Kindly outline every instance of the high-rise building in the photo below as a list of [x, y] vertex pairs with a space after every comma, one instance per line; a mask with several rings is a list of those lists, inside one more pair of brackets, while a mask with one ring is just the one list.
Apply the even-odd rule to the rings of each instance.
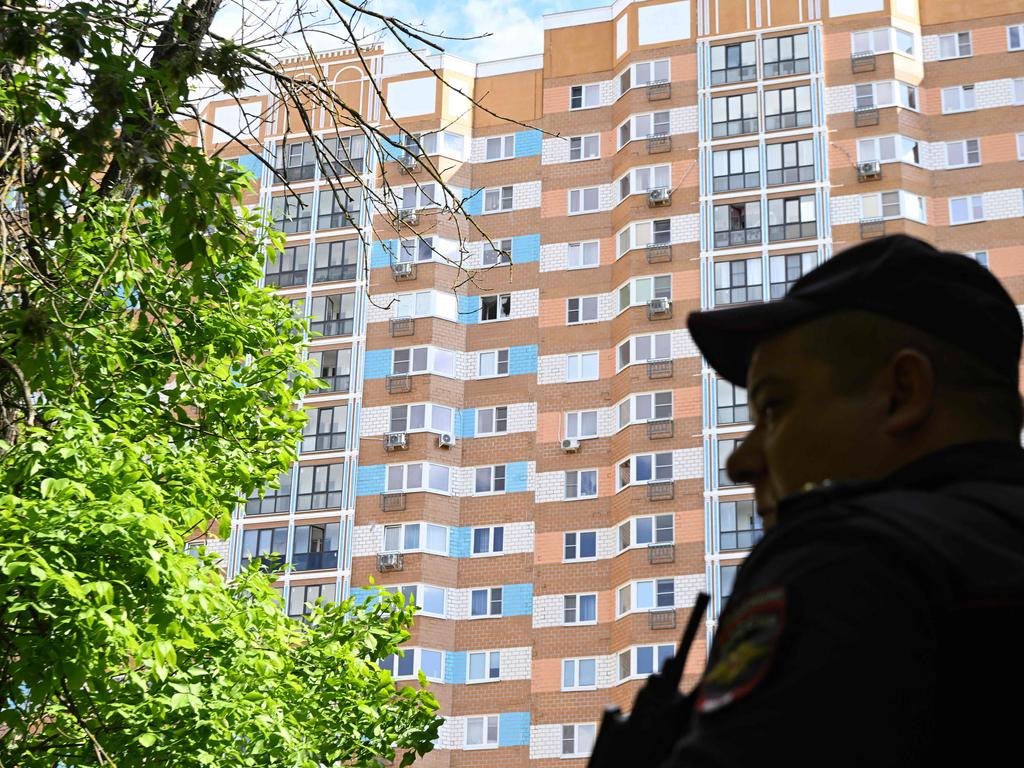
[[[310, 416], [298, 461], [277, 489], [253, 499], [235, 517], [228, 572], [254, 557], [278, 551], [293, 566], [281, 583], [287, 613], [300, 617], [308, 600], [358, 594], [371, 577], [412, 597], [422, 607], [404, 658], [390, 660], [396, 678], [412, 680], [420, 668], [432, 682], [447, 722], [426, 766], [564, 765], [562, 758], [586, 759], [603, 704], [629, 705], [640, 683], [670, 653], [699, 590], [714, 595], [706, 629], [685, 670], [693, 684], [738, 565], [761, 533], [751, 490], [729, 481], [725, 460], [750, 427], [745, 392], [716, 379], [687, 335], [684, 318], [692, 310], [777, 299], [803, 273], [860, 240], [902, 231], [972, 255], [1024, 297], [1024, 9], [1016, 0], [621, 0], [612, 6], [546, 15], [544, 53], [484, 64], [423, 54], [450, 88], [408, 53], [342, 51], [319, 56], [320, 76], [359, 114], [407, 149], [376, 152], [372, 140], [318, 109], [312, 128], [339, 161], [318, 168], [306, 127], [267, 95], [208, 105], [205, 141], [215, 148], [244, 127], [246, 113], [270, 112], [274, 119], [254, 129], [251, 147], [291, 183], [291, 194], [253, 157], [232, 149], [260, 180], [251, 200], [265, 206], [288, 238], [283, 254], [267, 266], [266, 281], [313, 319], [309, 352], [327, 386], [304, 400]], [[309, 59], [291, 59], [283, 67], [314, 76]], [[388, 205], [376, 204], [357, 187], [359, 177]], [[460, 204], [480, 229], [445, 209]]]

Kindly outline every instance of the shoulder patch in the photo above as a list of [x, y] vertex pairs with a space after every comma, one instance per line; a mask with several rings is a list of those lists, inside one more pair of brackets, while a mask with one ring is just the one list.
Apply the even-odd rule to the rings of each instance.
[[708, 667], [700, 683], [696, 709], [700, 714], [710, 714], [745, 696], [754, 690], [770, 669], [786, 618], [786, 594], [782, 587], [774, 587], [751, 594], [733, 611], [726, 624], [720, 627]]

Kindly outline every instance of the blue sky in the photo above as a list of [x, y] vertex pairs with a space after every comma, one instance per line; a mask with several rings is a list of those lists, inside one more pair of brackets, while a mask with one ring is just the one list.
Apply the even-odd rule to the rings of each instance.
[[[369, 0], [368, 8], [392, 16], [433, 32], [456, 37], [476, 37], [470, 40], [436, 40], [449, 52], [474, 61], [486, 61], [541, 52], [543, 45], [543, 14], [609, 4], [610, 0], [466, 0], [459, 2], [439, 0]], [[321, 0], [234, 0], [219, 15], [215, 31], [233, 36], [242, 26], [242, 18], [246, 19], [247, 38], [259, 36], [260, 18], [265, 31], [268, 25], [277, 30], [286, 28], [296, 29], [296, 6], [300, 2], [305, 14], [304, 26], [320, 30], [313, 42], [315, 48], [321, 50], [345, 47], [345, 41], [337, 37], [345, 32]], [[366, 19], [364, 31], [373, 31], [381, 26]], [[397, 48], [397, 43], [385, 41], [386, 47]]]

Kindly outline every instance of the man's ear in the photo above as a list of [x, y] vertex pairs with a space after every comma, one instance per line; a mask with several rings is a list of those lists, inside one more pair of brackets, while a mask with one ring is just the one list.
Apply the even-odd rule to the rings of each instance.
[[887, 394], [888, 404], [885, 420], [885, 430], [891, 434], [899, 434], [917, 430], [928, 420], [935, 406], [936, 384], [934, 368], [930, 359], [917, 349], [905, 348], [894, 353], [884, 371], [883, 385]]

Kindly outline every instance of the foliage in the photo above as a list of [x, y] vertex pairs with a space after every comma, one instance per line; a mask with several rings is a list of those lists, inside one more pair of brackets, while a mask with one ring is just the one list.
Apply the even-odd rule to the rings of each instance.
[[293, 403], [315, 384], [301, 360], [305, 327], [284, 302], [256, 285], [268, 250], [281, 244], [279, 235], [262, 236], [259, 215], [241, 205], [249, 181], [239, 167], [205, 155], [182, 130], [179, 113], [191, 78], [212, 72], [234, 88], [242, 80], [236, 50], [206, 35], [220, 0], [197, 0], [169, 6], [101, 0], [47, 4], [23, 0], [0, 0], [0, 386], [0, 766], [176, 765], [311, 766], [337, 762], [375, 766], [374, 755], [394, 756], [394, 747], [423, 753], [437, 734], [436, 701], [426, 690], [402, 689], [373, 663], [407, 637], [411, 614], [399, 597], [384, 596], [371, 607], [327, 606], [302, 625], [282, 615], [266, 575], [253, 570], [226, 585], [213, 565], [184, 554], [184, 538], [280, 474], [292, 459], [304, 416]]

